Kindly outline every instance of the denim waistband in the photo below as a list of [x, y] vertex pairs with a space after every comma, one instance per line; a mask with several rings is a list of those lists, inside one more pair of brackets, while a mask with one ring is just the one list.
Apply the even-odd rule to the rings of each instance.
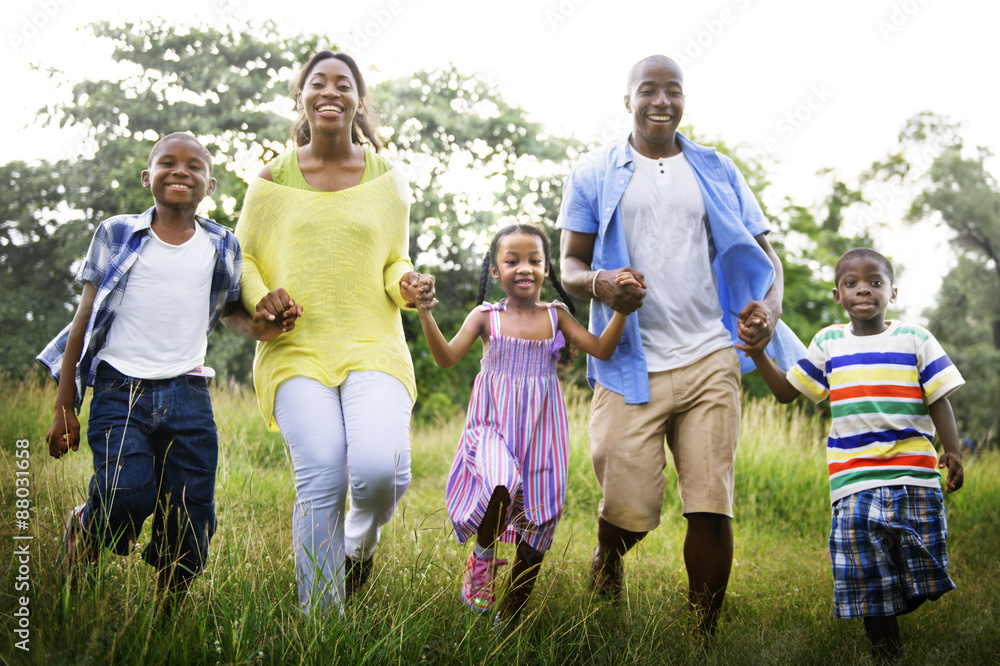
[[110, 379], [120, 380], [141, 381], [148, 384], [151, 383], [168, 383], [180, 378], [184, 378], [187, 374], [181, 374], [174, 377], [159, 379], [143, 379], [130, 376], [122, 373], [109, 363], [105, 361], [101, 361], [96, 369], [95, 377], [102, 377]]

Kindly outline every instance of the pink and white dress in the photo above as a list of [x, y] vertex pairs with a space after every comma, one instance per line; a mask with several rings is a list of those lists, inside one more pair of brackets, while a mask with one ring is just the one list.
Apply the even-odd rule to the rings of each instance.
[[475, 536], [496, 486], [506, 486], [513, 501], [500, 540], [515, 544], [520, 538], [537, 551], [547, 551], [551, 546], [555, 527], [561, 516], [565, 500], [568, 448], [568, 425], [564, 401], [556, 370], [559, 351], [566, 343], [558, 330], [556, 306], [549, 305], [554, 337], [544, 340], [532, 340], [503, 336], [500, 331], [499, 312], [506, 308], [506, 298], [496, 304], [483, 304], [480, 309], [490, 312], [490, 345], [481, 362], [482, 368], [475, 381], [462, 437], [458, 445], [447, 485], [446, 504], [459, 544]]

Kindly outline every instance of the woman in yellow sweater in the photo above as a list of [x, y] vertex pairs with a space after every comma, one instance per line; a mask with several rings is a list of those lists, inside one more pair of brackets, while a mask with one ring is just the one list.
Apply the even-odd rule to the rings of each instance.
[[[294, 303], [283, 303], [289, 316], [302, 315], [292, 332], [258, 345], [254, 365], [254, 382], [261, 411], [271, 430], [280, 430], [289, 448], [296, 480], [293, 533], [299, 601], [306, 608], [340, 608], [344, 598], [368, 578], [380, 529], [389, 519], [410, 482], [409, 421], [416, 390], [412, 364], [402, 328], [400, 308], [411, 307], [418, 290], [429, 293], [434, 289], [429, 276], [420, 282], [408, 257], [409, 185], [378, 153], [381, 144], [366, 115], [367, 89], [355, 61], [347, 55], [322, 50], [307, 62], [298, 76], [295, 97], [300, 116], [291, 133], [296, 146], [267, 165], [249, 187], [236, 233], [244, 250], [243, 301], [250, 312], [266, 292], [283, 287]], [[344, 513], [348, 492], [351, 510]]]

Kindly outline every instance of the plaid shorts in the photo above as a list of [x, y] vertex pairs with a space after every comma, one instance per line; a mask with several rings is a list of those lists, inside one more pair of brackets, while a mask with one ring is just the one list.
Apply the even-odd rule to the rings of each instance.
[[940, 489], [912, 486], [894, 486], [865, 490], [841, 499], [834, 505], [830, 544], [834, 581], [834, 617], [847, 618], [902, 615], [913, 610], [927, 599], [933, 600], [956, 587], [946, 572], [949, 564], [946, 546], [947, 523]]

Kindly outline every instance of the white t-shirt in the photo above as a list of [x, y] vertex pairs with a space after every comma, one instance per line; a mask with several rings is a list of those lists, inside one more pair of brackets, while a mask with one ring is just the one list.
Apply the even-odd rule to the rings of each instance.
[[196, 222], [194, 235], [182, 245], [172, 245], [160, 240], [153, 231], [128, 272], [128, 280], [118, 313], [110, 328], [105, 346], [97, 355], [98, 359], [106, 361], [123, 374], [140, 379], [163, 379], [179, 376], [203, 364], [206, 351], [211, 286], [216, 259], [216, 251], [206, 231]]
[[722, 321], [723, 312], [718, 297], [718, 279], [712, 267], [715, 253], [703, 198], [692, 168], [683, 152], [671, 158], [648, 159], [631, 148], [635, 170], [621, 201], [625, 239], [631, 266], [644, 274], [647, 288], [646, 298], [637, 313], [648, 372], [655, 372], [685, 367], [713, 352], [732, 346], [731, 338]]

